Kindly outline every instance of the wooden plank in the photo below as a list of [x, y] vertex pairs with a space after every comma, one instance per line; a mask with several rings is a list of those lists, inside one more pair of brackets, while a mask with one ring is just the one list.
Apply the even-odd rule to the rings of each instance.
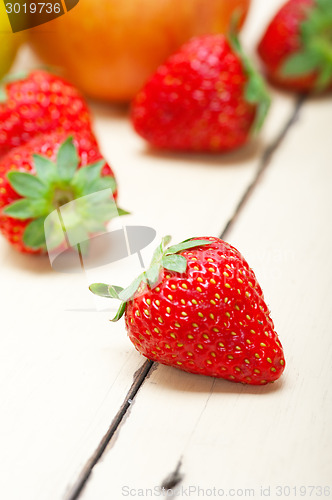
[[158, 366], [141, 389], [128, 417], [102, 459], [95, 468], [80, 500], [103, 500], [125, 496], [153, 495], [145, 490], [160, 486], [166, 477], [182, 459], [183, 489], [180, 498], [208, 496], [215, 487], [218, 494], [259, 497], [266, 495], [275, 498], [279, 496], [292, 498], [331, 494], [331, 432], [332, 398], [330, 367], [332, 348], [330, 326], [331, 299], [330, 294], [332, 279], [330, 261], [332, 242], [330, 218], [332, 210], [331, 190], [332, 184], [330, 129], [332, 103], [329, 97], [307, 101], [296, 125], [290, 131], [271, 164], [228, 235], [228, 240], [240, 249], [257, 273], [286, 353], [287, 367], [283, 377], [271, 386], [253, 387], [187, 374], [172, 368]]
[[[52, 273], [47, 260], [14, 254], [1, 238], [0, 243], [0, 302], [2, 306], [2, 321], [0, 345], [0, 357], [1, 445], [0, 460], [2, 472], [0, 495], [8, 500], [59, 499], [68, 491], [108, 430], [110, 423], [117, 414], [143, 360], [133, 349], [124, 332], [123, 324], [109, 326], [110, 311], [107, 303], [94, 300], [88, 291], [87, 284], [100, 279], [121, 279], [124, 285], [129, 282], [132, 270], [139, 267], [137, 257], [128, 258], [118, 266], [106, 266], [90, 270], [84, 276]], [[264, 147], [276, 138], [294, 108], [294, 98], [275, 93], [274, 104], [260, 140], [238, 152], [225, 156], [157, 155], [147, 151], [143, 143], [133, 132], [125, 113], [116, 108], [93, 104], [97, 134], [106, 157], [113, 165], [120, 184], [120, 204], [136, 214], [126, 218], [126, 223], [150, 225], [161, 235], [171, 232], [176, 240], [195, 234], [218, 234], [232, 215], [243, 193], [254, 178]], [[23, 48], [15, 70], [32, 66], [29, 51]], [[114, 223], [111, 228], [119, 227], [119, 223]], [[146, 250], [146, 259], [152, 246]], [[247, 34], [248, 45], [252, 37]]]

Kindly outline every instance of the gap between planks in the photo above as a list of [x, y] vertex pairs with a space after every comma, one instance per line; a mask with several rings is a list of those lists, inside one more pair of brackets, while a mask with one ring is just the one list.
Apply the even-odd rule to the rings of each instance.
[[[133, 383], [124, 400], [119, 410], [106, 433], [93, 454], [84, 466], [79, 476], [69, 492], [64, 496], [64, 500], [78, 500], [80, 495], [94, 468], [102, 456], [105, 450], [112, 440], [115, 434], [119, 429], [139, 390], [142, 386], [153, 370], [157, 367], [157, 363], [146, 360], [140, 369], [135, 373]], [[219, 237], [224, 240], [229, 231], [236, 221], [255, 189], [269, 165], [276, 151], [282, 143], [291, 127], [295, 124], [298, 119], [301, 108], [307, 98], [304, 96], [299, 96], [289, 118], [276, 138], [262, 153], [256, 174], [254, 178], [245, 191], [228, 222]], [[165, 483], [169, 484], [171, 477], [172, 487], [180, 483], [183, 477], [180, 473], [180, 469], [182, 461], [181, 457], [175, 470], [165, 479]]]
[[66, 500], [74, 500], [78, 499], [95, 465], [96, 465], [103, 454], [106, 448], [110, 443], [117, 430], [120, 426], [130, 407], [133, 402], [136, 395], [142, 385], [152, 371], [152, 367], [156, 364], [148, 359], [135, 374], [133, 382], [118, 412], [114, 418], [109, 428], [93, 454], [83, 468], [78, 478], [68, 494], [64, 496]]
[[239, 202], [232, 216], [226, 225], [220, 236], [221, 239], [225, 239], [225, 237], [233, 225], [246, 204], [270, 163], [275, 152], [282, 143], [291, 127], [295, 124], [299, 116], [300, 110], [306, 99], [306, 95], [300, 95], [296, 102], [292, 113], [288, 120], [275, 140], [263, 151], [255, 177], [249, 185]]

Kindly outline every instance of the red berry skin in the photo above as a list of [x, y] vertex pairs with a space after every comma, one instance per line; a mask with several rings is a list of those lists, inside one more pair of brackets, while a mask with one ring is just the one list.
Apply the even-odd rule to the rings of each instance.
[[[26, 172], [32, 174], [37, 174], [33, 164], [33, 154], [37, 154], [48, 157], [52, 161], [56, 161], [56, 156], [60, 146], [68, 136], [72, 136], [80, 159], [80, 163], [79, 168], [102, 159], [97, 142], [93, 134], [88, 131], [83, 131], [72, 133], [62, 132], [56, 132], [45, 135], [39, 135], [34, 138], [28, 143], [13, 149], [0, 159], [0, 231], [12, 246], [21, 253], [36, 254], [46, 253], [42, 250], [34, 250], [26, 246], [23, 242], [23, 234], [31, 219], [23, 220], [15, 219], [4, 214], [1, 209], [23, 197], [14, 191], [9, 182], [6, 174], [11, 171], [15, 171]], [[102, 170], [102, 176], [115, 176], [110, 166], [107, 163]], [[117, 197], [117, 191], [113, 195], [115, 200]]]
[[224, 152], [237, 148], [246, 143], [256, 112], [256, 106], [246, 101], [244, 95], [247, 79], [241, 59], [233, 50], [224, 35], [208, 35], [194, 38], [184, 45], [161, 66], [138, 94], [132, 104], [131, 117], [135, 130], [155, 148], [183, 151]]
[[258, 46], [258, 53], [264, 64], [267, 77], [275, 84], [281, 87], [292, 90], [302, 92], [311, 92], [315, 87], [317, 74], [313, 73], [305, 76], [292, 77], [288, 76], [282, 76], [280, 70], [283, 64], [289, 56], [302, 50], [302, 45], [300, 31], [302, 22], [307, 19], [308, 12], [314, 5], [314, 0], [289, 0], [280, 9], [270, 23]]
[[217, 238], [210, 237], [211, 244], [186, 250], [179, 253], [186, 258], [188, 264], [185, 274], [180, 274], [163, 269], [157, 286], [151, 290], [144, 285], [140, 293], [126, 304], [125, 321], [129, 337], [138, 351], [151, 360], [178, 368], [192, 373], [224, 378], [232, 381], [255, 385], [263, 385], [279, 378], [285, 367], [284, 354], [262, 292], [254, 273], [242, 256], [234, 247]]
[[86, 129], [91, 130], [91, 120], [90, 113], [84, 100], [75, 87], [61, 78], [45, 71], [37, 70], [30, 73], [26, 78], [7, 83], [5, 87], [7, 97], [6, 101], [0, 103], [0, 157], [12, 148], [26, 143], [36, 135], [56, 131], [74, 132]]

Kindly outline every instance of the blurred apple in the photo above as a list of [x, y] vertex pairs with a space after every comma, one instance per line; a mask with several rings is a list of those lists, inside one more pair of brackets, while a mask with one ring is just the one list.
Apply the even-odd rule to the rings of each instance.
[[7, 73], [11, 66], [15, 58], [17, 50], [22, 38], [20, 34], [13, 34], [5, 8], [4, 4], [1, 0], [0, 5], [0, 79]]
[[115, 101], [128, 101], [133, 97], [146, 80], [163, 61], [183, 43], [192, 36], [208, 33], [226, 32], [234, 10], [238, 8], [244, 21], [251, 0], [80, 0], [77, 6], [65, 15], [38, 27], [28, 31], [31, 44], [43, 61], [50, 65], [64, 68], [65, 76], [77, 85], [83, 92], [92, 97]]

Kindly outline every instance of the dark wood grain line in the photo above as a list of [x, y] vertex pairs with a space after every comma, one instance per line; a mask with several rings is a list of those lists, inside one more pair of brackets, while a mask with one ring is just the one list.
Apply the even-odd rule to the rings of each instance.
[[239, 202], [233, 214], [227, 223], [220, 236], [221, 239], [225, 239], [230, 229], [236, 221], [240, 214], [243, 210], [247, 202], [252, 195], [256, 187], [260, 181], [264, 173], [267, 169], [274, 155], [283, 142], [288, 132], [291, 128], [298, 120], [301, 108], [307, 98], [303, 95], [300, 95], [297, 100], [291, 115], [274, 141], [263, 151], [256, 174], [254, 178], [247, 188]]
[[154, 364], [151, 360], [146, 360], [140, 369], [135, 373], [133, 382], [118, 412], [114, 418], [109, 428], [93, 454], [83, 468], [81, 473], [76, 481], [69, 491], [64, 497], [64, 500], [77, 500], [89, 478], [94, 467], [98, 462], [118, 429], [131, 406], [140, 388], [151, 372]]

